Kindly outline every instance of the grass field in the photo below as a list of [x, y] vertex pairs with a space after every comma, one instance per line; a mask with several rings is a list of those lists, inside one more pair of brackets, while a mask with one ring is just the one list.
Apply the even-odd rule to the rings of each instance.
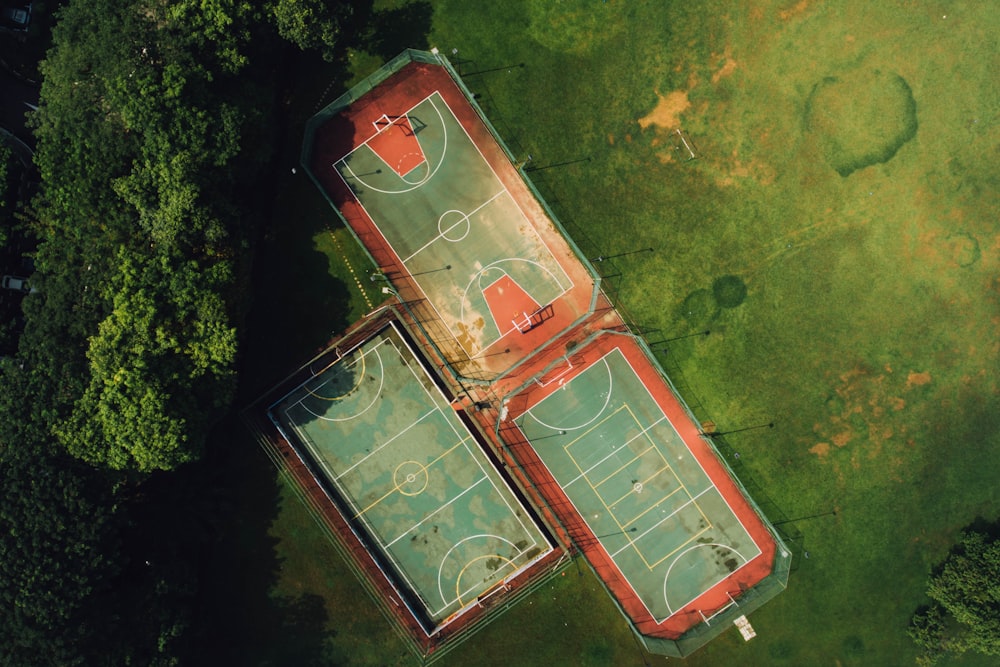
[[[428, 41], [459, 61], [467, 80], [506, 140], [540, 166], [590, 159], [533, 173], [544, 193], [585, 252], [608, 255], [650, 246], [657, 250], [600, 264], [614, 279], [621, 302], [654, 341], [708, 328], [713, 334], [670, 343], [663, 362], [680, 373], [700, 414], [726, 430], [774, 419], [777, 428], [729, 436], [743, 463], [788, 518], [827, 515], [797, 522], [799, 563], [786, 591], [751, 617], [759, 636], [747, 645], [732, 630], [688, 660], [691, 665], [913, 664], [914, 651], [904, 629], [913, 610], [924, 601], [924, 579], [970, 521], [1000, 513], [998, 410], [1000, 186], [996, 39], [1000, 17], [989, 3], [758, 3], [738, 7], [728, 2], [675, 3], [524, 0], [508, 3], [435, 2]], [[288, 175], [279, 188], [272, 258], [295, 273], [271, 297], [287, 319], [278, 338], [266, 310], [252, 319], [248, 384], [262, 387], [321, 342], [324, 326], [342, 327], [364, 310], [364, 300], [342, 259], [361, 257], [344, 230], [332, 229], [344, 250], [327, 241], [333, 219], [307, 184]], [[358, 586], [280, 484], [250, 526], [268, 525], [261, 558], [273, 560], [252, 626], [289, 615], [308, 603], [325, 613], [325, 622], [308, 627], [316, 664], [408, 664], [400, 645], [375, 610], [356, 604]], [[643, 664], [623, 621], [589, 574], [570, 573], [472, 638], [439, 664], [492, 665], [501, 636], [511, 664]], [[297, 92], [297, 115], [310, 114], [329, 78]], [[670, 131], [679, 125], [691, 136], [701, 157], [689, 163]], [[287, 665], [298, 645], [276, 639], [267, 658]], [[365, 76], [380, 59], [357, 52], [354, 76]], [[970, 657], [947, 664], [988, 664]]]

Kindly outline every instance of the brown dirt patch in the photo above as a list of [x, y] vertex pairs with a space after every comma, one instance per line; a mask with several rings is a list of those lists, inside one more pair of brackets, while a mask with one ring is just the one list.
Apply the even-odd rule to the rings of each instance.
[[638, 120], [640, 127], [646, 129], [651, 126], [655, 126], [669, 130], [680, 126], [680, 116], [690, 108], [691, 104], [686, 91], [673, 91], [665, 95], [657, 94], [659, 100], [655, 108], [647, 115]]
[[808, 0], [800, 0], [800, 2], [785, 10], [779, 11], [779, 16], [782, 20], [786, 21], [805, 12], [809, 4]]
[[821, 458], [825, 457], [829, 454], [830, 448], [830, 444], [825, 442], [821, 442], [810, 448], [810, 452], [815, 454]]
[[931, 374], [928, 372], [910, 372], [908, 375], [906, 385], [908, 389], [915, 386], [923, 386], [931, 382]]
[[738, 63], [732, 58], [731, 49], [728, 44], [724, 52], [721, 56], [713, 55], [722, 59], [723, 63], [720, 68], [712, 75], [711, 80], [712, 84], [717, 84], [721, 79], [729, 76], [734, 72], [738, 65]]

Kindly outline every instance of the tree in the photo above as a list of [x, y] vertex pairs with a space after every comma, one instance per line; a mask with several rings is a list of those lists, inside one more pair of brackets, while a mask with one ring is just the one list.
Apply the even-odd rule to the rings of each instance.
[[337, 47], [343, 24], [352, 13], [351, 5], [347, 3], [332, 2], [328, 0], [277, 0], [270, 5], [269, 9], [279, 35], [303, 50], [312, 49], [320, 49], [325, 60], [332, 60], [338, 52]]
[[909, 633], [922, 651], [921, 664], [932, 665], [946, 653], [961, 653], [972, 651], [993, 656], [1000, 656], [1000, 541], [981, 533], [969, 532], [929, 581], [927, 593], [933, 602], [930, 607], [915, 614], [911, 622]]

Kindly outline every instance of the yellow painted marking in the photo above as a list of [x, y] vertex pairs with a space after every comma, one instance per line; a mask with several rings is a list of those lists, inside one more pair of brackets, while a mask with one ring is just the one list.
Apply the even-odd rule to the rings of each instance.
[[[396, 483], [394, 478], [393, 481], [394, 487], [353, 516], [355, 520], [369, 511], [395, 492], [400, 491], [401, 495], [416, 495], [403, 493]], [[424, 466], [425, 470], [429, 468], [459, 447], [472, 438], [470, 437], [461, 440]]]
[[368, 296], [365, 288], [343, 250], [334, 231], [332, 228], [329, 232], [339, 253], [341, 258], [351, 274], [359, 291], [369, 310], [373, 308], [374, 306]]
[[306, 392], [315, 398], [327, 401], [337, 401], [342, 400], [358, 389], [363, 381], [366, 373], [366, 354], [363, 353], [360, 358], [361, 370], [359, 374], [357, 383], [349, 390], [343, 394], [335, 397], [330, 397], [322, 396], [314, 392], [307, 387], [303, 386]]
[[[427, 488], [429, 481], [429, 474], [426, 466], [416, 461], [409, 460], [400, 463], [393, 472], [393, 480], [395, 487], [402, 495], [409, 496], [415, 496], [420, 494]], [[411, 483], [416, 480], [417, 476], [423, 475], [423, 484], [419, 490], [413, 491], [404, 491], [400, 482], [397, 478], [400, 468], [408, 464], [418, 466], [419, 472], [409, 474], [404, 478], [403, 483]], [[411, 481], [410, 477], [414, 477]]]
[[503, 561], [507, 564], [513, 566], [514, 564], [513, 560], [496, 554], [475, 557], [463, 566], [456, 579], [456, 598], [461, 606], [464, 606], [464, 602], [461, 596], [461, 583], [462, 577], [468, 568], [474, 563], [480, 560], [487, 559], [491, 559], [495, 558]]
[[[649, 570], [653, 569], [713, 527], [712, 523], [704, 513], [680, 477], [674, 471], [668, 460], [660, 450], [656, 441], [651, 438], [648, 430], [642, 428], [641, 424], [627, 402], [564, 447], [565, 452], [603, 506], [618, 528], [618, 532], [627, 539], [631, 547]], [[633, 492], [630, 484], [630, 491], [610, 505], [604, 499], [597, 487], [602, 485], [647, 452], [654, 448], [665, 465], [648, 479], [660, 474], [665, 470], [669, 471], [677, 481], [679, 488], [666, 495], [646, 512], [682, 490], [687, 497], [687, 502], [694, 506], [706, 523], [706, 527], [691, 536], [673, 550], [651, 565], [628, 531], [628, 527], [640, 518], [642, 514], [623, 524], [613, 509], [616, 504]], [[576, 442], [600, 427], [608, 420], [622, 410], [627, 411], [639, 430], [651, 446], [605, 478], [594, 484], [572, 454], [569, 448]]]

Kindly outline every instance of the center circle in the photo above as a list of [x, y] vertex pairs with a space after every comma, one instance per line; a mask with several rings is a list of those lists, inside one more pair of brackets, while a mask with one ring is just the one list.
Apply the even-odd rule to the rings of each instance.
[[637, 493], [641, 493], [643, 490], [643, 484], [640, 482], [636, 482], [633, 487], [634, 491]]
[[402, 495], [411, 496], [419, 495], [426, 489], [429, 481], [429, 476], [426, 467], [422, 464], [416, 461], [409, 460], [399, 464], [394, 471], [393, 476], [393, 482], [395, 487]]
[[471, 223], [468, 215], [461, 211], [457, 210], [448, 210], [439, 217], [438, 224], [438, 230], [441, 237], [448, 241], [454, 242], [458, 242], [464, 239], [469, 233], [471, 229]]

